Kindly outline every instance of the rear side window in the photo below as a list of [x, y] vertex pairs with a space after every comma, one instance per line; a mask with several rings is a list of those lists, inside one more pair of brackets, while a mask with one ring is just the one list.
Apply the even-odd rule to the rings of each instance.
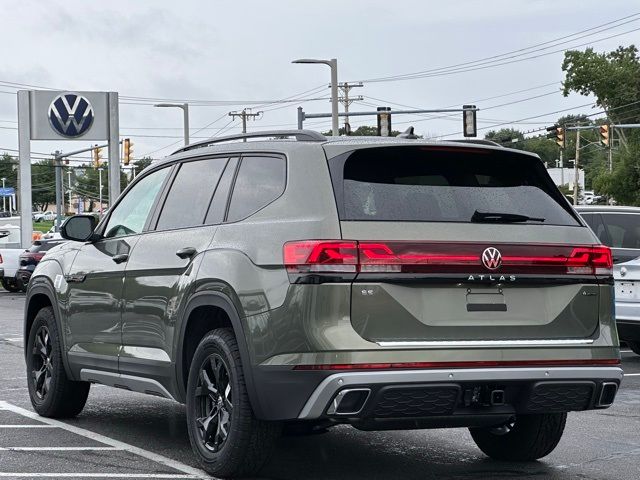
[[212, 158], [204, 160], [186, 162], [181, 165], [167, 196], [157, 223], [156, 230], [163, 230], [189, 227], [203, 224], [210, 201], [227, 162], [227, 158]]
[[609, 237], [606, 229], [602, 221], [600, 213], [581, 213], [581, 216], [594, 232], [598, 238], [602, 243], [606, 245], [611, 246], [611, 241]]
[[331, 173], [341, 220], [380, 221], [469, 222], [476, 211], [521, 215], [534, 218], [543, 218], [544, 222], [530, 222], [545, 225], [581, 225], [578, 221], [538, 160], [528, 156], [482, 148], [426, 147], [388, 147], [357, 150], [330, 160]]
[[640, 249], [640, 215], [635, 214], [615, 213], [602, 213], [602, 220], [606, 226], [610, 237], [610, 242], [609, 246], [616, 248], [621, 248]]
[[234, 187], [227, 217], [227, 221], [231, 222], [243, 219], [256, 212], [280, 196], [284, 191], [286, 183], [286, 161], [284, 157], [266, 156], [242, 157]]

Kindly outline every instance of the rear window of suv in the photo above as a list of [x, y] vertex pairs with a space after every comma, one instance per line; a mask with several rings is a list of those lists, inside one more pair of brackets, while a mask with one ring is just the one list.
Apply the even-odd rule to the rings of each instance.
[[410, 221], [433, 222], [470, 222], [475, 211], [520, 215], [543, 220], [543, 222], [530, 220], [524, 223], [579, 226], [580, 223], [550, 178], [539, 160], [530, 156], [488, 149], [462, 148], [440, 146], [409, 147], [402, 146], [360, 149], [329, 160], [340, 218], [344, 221]]

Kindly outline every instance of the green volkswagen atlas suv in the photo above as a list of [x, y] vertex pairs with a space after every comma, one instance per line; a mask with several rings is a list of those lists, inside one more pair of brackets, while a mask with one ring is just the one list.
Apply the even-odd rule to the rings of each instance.
[[611, 255], [556, 188], [537, 155], [470, 142], [430, 142], [408, 138], [326, 138], [314, 131], [268, 131], [209, 140], [187, 146], [150, 166], [132, 182], [97, 226], [92, 216], [77, 215], [66, 220], [61, 233], [68, 242], [51, 250], [34, 271], [27, 294], [24, 329], [29, 393], [35, 411], [46, 417], [69, 417], [81, 413], [92, 382], [184, 402], [192, 449], [205, 470], [219, 476], [253, 475], [266, 462], [281, 431], [313, 432], [344, 423], [365, 431], [466, 427], [482, 452], [495, 459], [530, 460], [548, 455], [560, 441], [568, 412], [610, 407], [622, 378], [615, 325]]

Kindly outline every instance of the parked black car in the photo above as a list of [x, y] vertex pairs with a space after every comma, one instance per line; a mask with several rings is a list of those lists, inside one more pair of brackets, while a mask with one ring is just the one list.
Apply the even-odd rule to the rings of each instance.
[[25, 292], [31, 276], [35, 268], [48, 250], [64, 242], [66, 240], [58, 239], [53, 239], [51, 240], [36, 240], [30, 248], [20, 255], [19, 260], [19, 267], [16, 276], [20, 288]]

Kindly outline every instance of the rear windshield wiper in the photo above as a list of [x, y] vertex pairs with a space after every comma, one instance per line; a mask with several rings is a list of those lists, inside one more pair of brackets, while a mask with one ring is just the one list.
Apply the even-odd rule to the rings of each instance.
[[481, 222], [488, 223], [511, 223], [526, 222], [530, 221], [535, 222], [545, 222], [544, 218], [529, 217], [529, 216], [519, 214], [498, 212], [487, 212], [476, 210], [472, 216], [470, 221], [481, 223]]

